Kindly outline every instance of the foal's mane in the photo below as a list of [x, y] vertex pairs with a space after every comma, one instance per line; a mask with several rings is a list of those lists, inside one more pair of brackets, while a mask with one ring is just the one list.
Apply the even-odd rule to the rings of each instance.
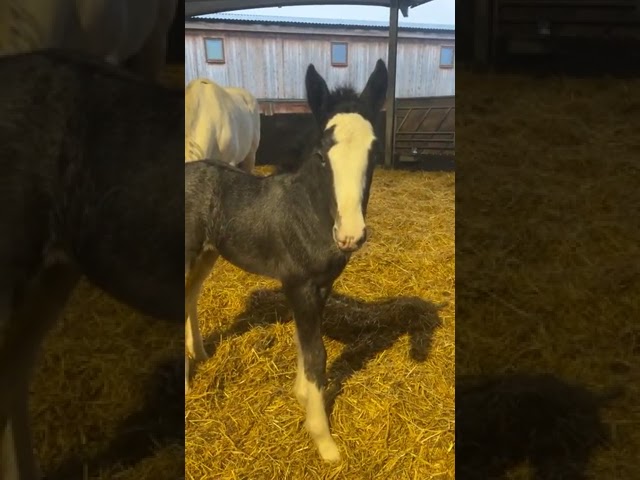
[[327, 101], [327, 103], [324, 107], [326, 112], [329, 117], [337, 113], [351, 113], [358, 112], [361, 107], [359, 100], [359, 96], [353, 87], [349, 85], [344, 85], [335, 88], [330, 91]]
[[[295, 162], [289, 162], [285, 165], [281, 164], [277, 165], [275, 174], [291, 173], [297, 171], [301, 166], [307, 162], [314, 153], [320, 146], [323, 132], [314, 119], [311, 125], [297, 132], [291, 141], [292, 145], [291, 150], [295, 158]], [[351, 113], [360, 112], [362, 108], [357, 91], [350, 85], [342, 85], [330, 90], [329, 94], [323, 108], [329, 118], [338, 113]]]

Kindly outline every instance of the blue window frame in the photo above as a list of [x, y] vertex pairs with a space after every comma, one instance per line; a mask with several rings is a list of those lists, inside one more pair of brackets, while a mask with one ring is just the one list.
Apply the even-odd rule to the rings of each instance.
[[440, 68], [453, 68], [454, 64], [455, 48], [452, 46], [441, 46], [440, 55]]
[[225, 63], [224, 48], [223, 38], [204, 38], [205, 46], [205, 54], [207, 63]]
[[348, 44], [344, 42], [331, 42], [331, 62], [332, 66], [348, 66]]

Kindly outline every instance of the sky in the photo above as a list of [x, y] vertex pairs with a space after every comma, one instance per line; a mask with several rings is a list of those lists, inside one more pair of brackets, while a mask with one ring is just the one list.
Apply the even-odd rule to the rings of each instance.
[[[385, 21], [389, 21], [389, 9], [383, 7], [340, 5], [314, 5], [312, 6], [298, 6], [275, 8], [262, 8], [237, 11], [232, 13], [243, 14], [320, 18]], [[409, 15], [406, 19], [399, 12], [399, 24], [416, 23], [455, 25], [455, 0], [432, 0], [432, 1], [414, 8], [409, 8]]]

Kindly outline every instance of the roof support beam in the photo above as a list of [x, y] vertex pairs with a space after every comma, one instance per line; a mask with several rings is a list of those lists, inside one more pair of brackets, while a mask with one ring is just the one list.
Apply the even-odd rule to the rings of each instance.
[[[319, 0], [186, 0], [185, 5], [185, 17], [234, 10], [240, 10], [257, 8], [278, 7], [298, 5], [341, 4], [390, 7], [394, 0], [322, 0], [318, 4]], [[404, 17], [408, 17], [408, 8], [429, 2], [430, 0], [399, 0], [399, 7]]]
[[388, 58], [387, 66], [388, 68], [388, 87], [386, 103], [385, 148], [385, 159], [384, 164], [386, 168], [393, 168], [393, 164], [395, 119], [396, 65], [397, 56], [398, 22], [399, 0], [391, 0], [389, 29]]

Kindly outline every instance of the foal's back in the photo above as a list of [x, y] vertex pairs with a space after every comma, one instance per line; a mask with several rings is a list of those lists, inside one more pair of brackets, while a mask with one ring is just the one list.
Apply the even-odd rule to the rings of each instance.
[[225, 217], [222, 207], [222, 200], [229, 192], [237, 194], [244, 192], [243, 197], [250, 190], [257, 194], [258, 179], [236, 168], [216, 159], [207, 159], [185, 163], [185, 253], [185, 261], [187, 265], [204, 249], [213, 249]]
[[310, 271], [323, 276], [336, 276], [346, 264], [345, 258], [334, 246], [330, 231], [331, 225], [326, 217], [327, 213], [314, 206], [313, 193], [309, 191], [307, 183], [299, 180], [304, 176], [314, 179], [315, 172], [306, 168], [296, 172], [261, 177], [247, 173], [216, 160], [203, 160], [185, 164], [185, 262], [189, 262], [205, 248], [214, 249], [229, 262], [246, 271], [282, 281], [300, 276]]
[[2, 232], [12, 232], [1, 244], [0, 261], [6, 262], [9, 257], [15, 272], [38, 268], [44, 248], [62, 252], [75, 262], [91, 281], [121, 300], [146, 313], [164, 318], [181, 319], [183, 314], [182, 300], [174, 293], [183, 289], [180, 283], [184, 197], [181, 181], [182, 165], [183, 92], [171, 91], [136, 79], [109, 67], [77, 56], [50, 52], [21, 55], [0, 60], [0, 76], [4, 81], [0, 96], [0, 171], [9, 173], [6, 183], [0, 183]]

